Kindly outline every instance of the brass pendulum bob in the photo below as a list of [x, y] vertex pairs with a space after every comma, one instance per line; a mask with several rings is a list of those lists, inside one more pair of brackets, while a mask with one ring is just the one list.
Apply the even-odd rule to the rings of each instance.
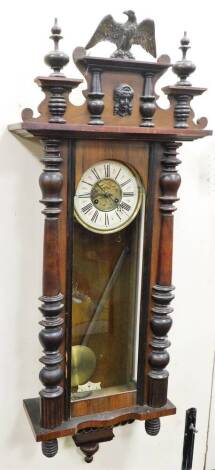
[[82, 344], [80, 345], [76, 345], [72, 347], [72, 378], [71, 383], [73, 387], [86, 383], [94, 373], [96, 366], [96, 358], [95, 354], [92, 349]]

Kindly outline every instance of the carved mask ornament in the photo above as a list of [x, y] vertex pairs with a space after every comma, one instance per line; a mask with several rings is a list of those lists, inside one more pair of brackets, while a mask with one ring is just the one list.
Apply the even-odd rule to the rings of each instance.
[[114, 110], [113, 114], [116, 115], [116, 114], [122, 117], [124, 117], [128, 115], [131, 115], [132, 111], [132, 101], [134, 94], [132, 87], [127, 84], [120, 84], [114, 91]]

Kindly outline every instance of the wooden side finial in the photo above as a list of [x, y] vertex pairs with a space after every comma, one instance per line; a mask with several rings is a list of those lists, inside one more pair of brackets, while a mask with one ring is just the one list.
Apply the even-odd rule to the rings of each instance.
[[187, 52], [190, 47], [190, 41], [188, 37], [187, 36], [187, 32], [184, 32], [184, 35], [180, 42], [180, 47], [179, 47], [182, 51], [182, 58], [181, 60], [176, 62], [173, 66], [173, 71], [180, 79], [176, 84], [176, 85], [183, 86], [191, 86], [191, 84], [187, 79], [189, 75], [195, 71], [196, 67], [194, 63], [186, 58]]
[[173, 72], [181, 79], [174, 85], [168, 86], [163, 88], [164, 93], [168, 95], [171, 105], [173, 102], [174, 118], [174, 127], [183, 129], [190, 127], [203, 129], [207, 124], [207, 120], [204, 118], [198, 119], [196, 124], [193, 120], [194, 116], [190, 103], [193, 98], [200, 95], [206, 91], [206, 88], [194, 87], [191, 84], [187, 79], [191, 73], [195, 71], [196, 67], [194, 63], [186, 58], [187, 52], [190, 47], [190, 41], [187, 36], [187, 32], [184, 32], [184, 35], [181, 41], [180, 49], [182, 50], [182, 59], [174, 64], [172, 68]]
[[69, 56], [65, 53], [59, 50], [59, 42], [63, 37], [61, 34], [61, 28], [59, 27], [57, 18], [55, 18], [54, 24], [51, 30], [52, 35], [51, 33], [50, 40], [51, 38], [54, 42], [54, 50], [48, 53], [44, 58], [46, 65], [50, 66], [53, 70], [52, 76], [62, 76], [61, 70], [69, 61]]

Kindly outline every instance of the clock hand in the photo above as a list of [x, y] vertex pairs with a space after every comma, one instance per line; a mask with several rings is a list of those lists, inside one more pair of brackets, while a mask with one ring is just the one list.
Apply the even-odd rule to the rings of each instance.
[[97, 183], [97, 185], [103, 193], [106, 193], [106, 191], [101, 187], [99, 183]]
[[95, 197], [101, 196], [104, 197], [109, 198], [113, 200], [115, 203], [115, 200], [113, 196], [112, 197], [111, 193], [105, 192], [103, 193], [96, 193], [96, 196]]
[[102, 194], [97, 193], [99, 194], [96, 195], [103, 195], [103, 194], [107, 196], [105, 197], [110, 197], [114, 202], [114, 199], [111, 193], [110, 193], [102, 188], [98, 182], [97, 185], [100, 189], [102, 192]]
[[96, 193], [95, 199], [98, 195], [99, 196], [105, 197], [105, 193]]

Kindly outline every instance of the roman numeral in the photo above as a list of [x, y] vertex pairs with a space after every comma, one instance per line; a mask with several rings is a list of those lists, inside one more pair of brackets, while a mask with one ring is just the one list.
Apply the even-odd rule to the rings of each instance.
[[92, 222], [96, 223], [99, 213], [98, 210], [96, 210], [93, 215], [91, 219]]
[[105, 225], [108, 226], [109, 224], [109, 219], [108, 214], [105, 213]]
[[132, 179], [129, 179], [119, 185], [121, 186], [122, 187], [128, 184], [131, 180]]
[[130, 197], [134, 196], [134, 192], [123, 192], [122, 196], [125, 197]]
[[121, 168], [120, 168], [115, 178], [116, 181], [118, 177], [121, 170]]
[[131, 206], [128, 204], [124, 202], [121, 202], [119, 205], [120, 208], [125, 210], [128, 211], [131, 209]]
[[92, 171], [92, 172], [98, 181], [99, 179], [100, 181], [100, 177], [96, 169], [94, 168], [90, 170]]
[[92, 209], [93, 205], [91, 202], [86, 205], [82, 207], [81, 211], [85, 214], [86, 214]]
[[108, 178], [110, 177], [110, 164], [106, 164], [104, 165], [105, 177]]
[[79, 193], [78, 198], [87, 198], [91, 196], [91, 193], [86, 193], [84, 194], [80, 194]]
[[94, 185], [86, 181], [82, 180], [82, 182], [88, 185], [92, 186]]
[[116, 214], [120, 221], [121, 219], [121, 218], [118, 212], [117, 211], [115, 212]]

